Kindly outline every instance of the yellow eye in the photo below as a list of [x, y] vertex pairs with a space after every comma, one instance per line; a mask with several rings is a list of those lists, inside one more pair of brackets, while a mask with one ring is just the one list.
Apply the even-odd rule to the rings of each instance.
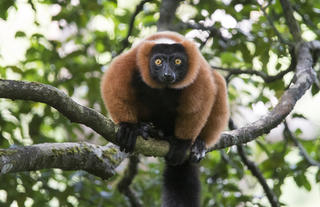
[[176, 65], [180, 65], [182, 63], [181, 59], [177, 58], [176, 60], [175, 58], [175, 63]]
[[155, 64], [157, 65], [161, 65], [162, 64], [162, 60], [158, 58], [155, 60]]

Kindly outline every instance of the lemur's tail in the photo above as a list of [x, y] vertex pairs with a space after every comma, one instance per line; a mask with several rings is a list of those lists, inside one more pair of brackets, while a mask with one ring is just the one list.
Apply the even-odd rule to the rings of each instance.
[[181, 165], [174, 166], [168, 165], [166, 162], [166, 167], [164, 173], [164, 178], [162, 203], [162, 207], [200, 207], [200, 197], [201, 187], [199, 179], [199, 168], [197, 163], [192, 163], [189, 161], [187, 161]]

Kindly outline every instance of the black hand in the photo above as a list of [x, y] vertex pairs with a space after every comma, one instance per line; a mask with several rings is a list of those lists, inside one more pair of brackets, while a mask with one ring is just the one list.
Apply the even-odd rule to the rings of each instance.
[[142, 136], [145, 140], [149, 137], [158, 138], [162, 138], [163, 134], [161, 130], [155, 128], [151, 123], [147, 123], [143, 122], [135, 124], [123, 122], [119, 124], [119, 128], [116, 135], [117, 143], [119, 144], [121, 152], [122, 151], [129, 152], [133, 152], [136, 142], [137, 136]]
[[118, 145], [119, 144], [121, 152], [122, 151], [129, 152], [133, 152], [138, 134], [138, 129], [139, 129], [137, 124], [127, 123], [123, 122], [119, 124], [119, 128], [116, 135], [117, 141]]
[[202, 160], [205, 157], [206, 153], [206, 145], [204, 141], [198, 137], [195, 141], [191, 148], [190, 159], [193, 162], [198, 162]]
[[141, 136], [146, 139], [149, 137], [151, 137], [157, 139], [163, 139], [164, 137], [164, 133], [159, 128], [155, 127], [152, 123], [148, 122], [141, 122], [140, 124]]
[[186, 159], [187, 158], [186, 156], [188, 149], [190, 149], [192, 141], [191, 139], [178, 139], [174, 137], [169, 137], [168, 140], [170, 144], [170, 148], [168, 153], [165, 158], [168, 164], [171, 165], [179, 165], [183, 163]]

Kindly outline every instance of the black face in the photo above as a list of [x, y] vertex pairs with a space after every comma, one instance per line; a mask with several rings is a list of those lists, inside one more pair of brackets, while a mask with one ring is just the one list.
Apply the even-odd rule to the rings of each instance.
[[154, 80], [160, 83], [167, 85], [173, 84], [183, 79], [188, 71], [188, 58], [186, 52], [184, 48], [181, 44], [156, 44], [151, 51], [149, 62], [149, 68], [151, 76]]

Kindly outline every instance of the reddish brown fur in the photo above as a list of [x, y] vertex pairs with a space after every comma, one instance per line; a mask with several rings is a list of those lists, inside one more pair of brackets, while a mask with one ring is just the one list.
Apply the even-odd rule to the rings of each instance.
[[229, 115], [227, 96], [227, 91], [226, 84], [224, 79], [217, 71], [213, 70], [212, 72], [214, 79], [214, 84], [216, 89], [216, 93], [215, 98], [210, 114], [206, 123], [204, 127], [201, 132], [200, 137], [204, 139], [206, 143], [207, 147], [213, 146], [218, 140], [221, 132], [226, 128]]
[[161, 32], [150, 36], [135, 47], [124, 53], [118, 57], [113, 61], [103, 77], [101, 86], [102, 96], [113, 121], [117, 124], [123, 122], [137, 123], [142, 116], [147, 116], [147, 114], [137, 103], [135, 99], [133, 88], [130, 84], [134, 71], [139, 70], [144, 82], [152, 88], [162, 88], [164, 86], [154, 81], [149, 74], [149, 54], [152, 48], [156, 43], [153, 41], [160, 38], [169, 38], [181, 44], [185, 47], [188, 56], [189, 70], [187, 76], [181, 81], [169, 87], [183, 90], [180, 100], [180, 104], [178, 108], [178, 116], [175, 122], [175, 136], [182, 139], [186, 138], [195, 140], [198, 136], [206, 142], [207, 147], [213, 145], [218, 139], [221, 132], [226, 126], [228, 118], [227, 93], [224, 79], [215, 71], [211, 72], [212, 70], [200, 53], [193, 42], [176, 33], [170, 32]]
[[137, 106], [135, 98], [133, 89], [130, 84], [134, 71], [136, 67], [136, 53], [137, 49], [134, 48], [114, 59], [110, 66], [104, 75], [101, 84], [101, 88], [102, 96], [107, 108], [109, 113], [116, 124], [122, 122], [126, 122], [135, 123], [138, 121]]

